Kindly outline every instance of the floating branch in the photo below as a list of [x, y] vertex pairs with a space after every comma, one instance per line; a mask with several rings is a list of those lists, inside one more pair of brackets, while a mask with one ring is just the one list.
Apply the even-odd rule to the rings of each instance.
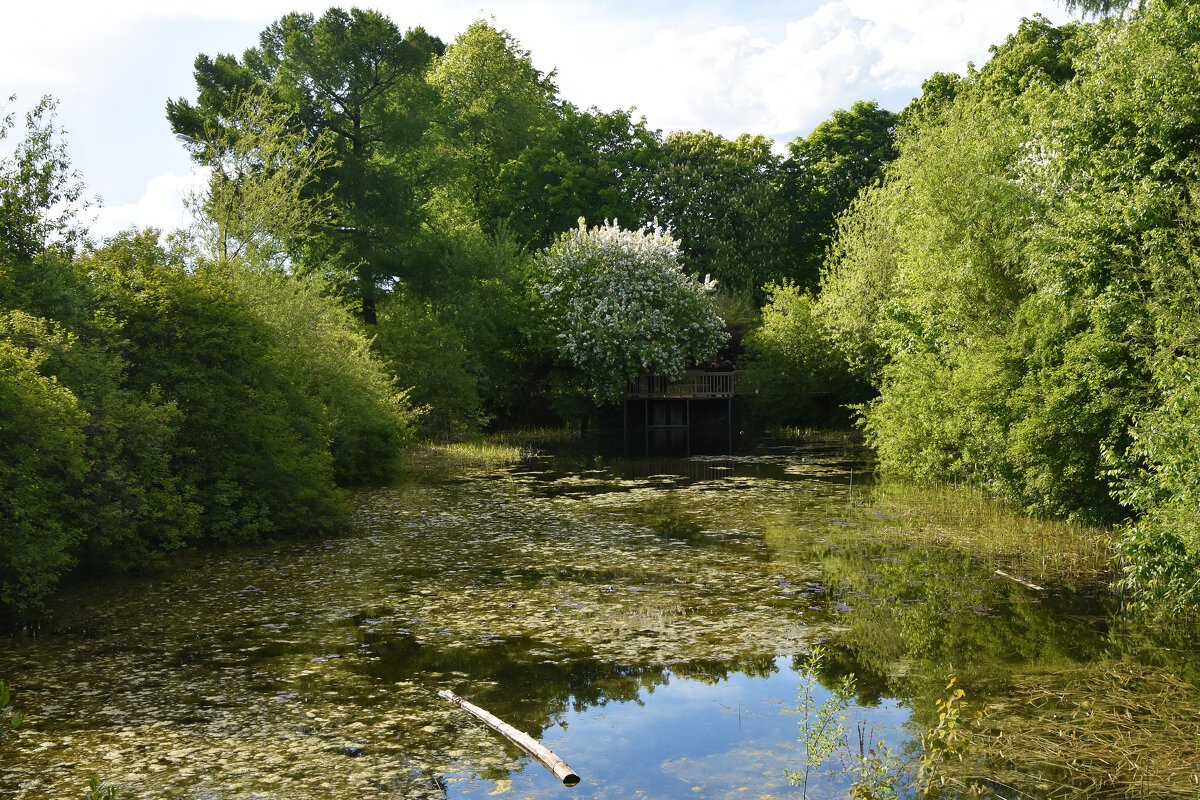
[[1044, 588], [1026, 580], [1011, 575], [999, 569], [995, 569], [995, 574], [1014, 581], [1031, 589], [1036, 590], [1044, 590]]
[[471, 714], [531, 755], [538, 762], [563, 782], [567, 786], [574, 786], [580, 782], [580, 776], [558, 756], [526, 734], [514, 728], [488, 712], [447, 690], [438, 691], [439, 696]]

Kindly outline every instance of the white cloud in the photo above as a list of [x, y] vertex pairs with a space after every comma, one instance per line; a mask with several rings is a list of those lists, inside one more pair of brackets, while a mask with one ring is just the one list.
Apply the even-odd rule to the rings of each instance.
[[[669, 131], [706, 128], [731, 137], [744, 132], [772, 135], [779, 145], [860, 99], [876, 99], [893, 110], [902, 107], [929, 75], [938, 70], [962, 71], [967, 61], [985, 62], [988, 48], [1015, 30], [1020, 18], [1041, 11], [1062, 21], [1059, 0], [788, 0], [655, 0], [430, 0], [416, 6], [408, 0], [376, 0], [365, 7], [378, 8], [403, 29], [420, 24], [449, 43], [476, 18], [490, 18], [516, 36], [541, 70], [557, 69], [562, 98], [585, 107], [595, 105], [607, 110], [636, 107], [652, 127]], [[186, 163], [166, 131], [162, 108], [167, 97], [195, 96], [190, 66], [197, 53], [240, 52], [256, 43], [258, 31], [291, 10], [319, 14], [338, 0], [210, 0], [204, 3], [165, 3], [160, 0], [112, 0], [104, 3], [43, 0], [31, 3], [6, 2], [0, 10], [0, 74], [8, 78], [0, 102], [15, 90], [23, 109], [45, 91], [57, 95], [76, 163], [92, 191], [127, 204], [104, 210], [98, 228], [119, 229], [127, 221], [176, 227], [182, 215], [151, 215], [150, 188], [172, 171], [179, 182]]]
[[759, 21], [755, 31], [744, 25], [724, 25], [683, 33], [673, 27], [661, 28], [650, 42], [627, 48], [615, 69], [580, 79], [577, 63], [561, 64], [562, 82], [600, 99], [599, 105], [610, 108], [636, 105], [653, 126], [669, 130], [707, 128], [731, 136], [746, 132], [778, 136], [806, 132], [838, 108], [846, 108], [858, 100], [891, 100], [894, 107], [919, 93], [920, 83], [936, 71], [962, 72], [970, 59], [981, 65], [988, 57], [988, 46], [999, 43], [1018, 26], [1021, 17], [1055, 8], [1045, 0], [1000, 0], [984, 5], [968, 0], [925, 0], [900, 4], [892, 0], [832, 0], [803, 17]]
[[169, 172], [151, 178], [146, 184], [144, 193], [137, 202], [108, 208], [101, 208], [94, 212], [93, 221], [88, 225], [91, 235], [96, 238], [103, 238], [131, 228], [143, 229], [153, 227], [165, 232], [188, 226], [190, 222], [190, 213], [184, 206], [184, 199], [206, 188], [210, 175], [210, 167], [197, 167], [182, 176]]

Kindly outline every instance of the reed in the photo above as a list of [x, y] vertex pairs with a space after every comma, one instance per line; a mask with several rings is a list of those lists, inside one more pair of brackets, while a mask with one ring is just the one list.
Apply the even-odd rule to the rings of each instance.
[[856, 509], [859, 515], [880, 520], [891, 536], [947, 546], [980, 558], [996, 568], [1028, 580], [1111, 584], [1116, 578], [1110, 530], [1067, 521], [1032, 518], [1008, 508], [977, 487], [947, 484], [917, 484], [885, 476], [855, 491]]
[[497, 467], [515, 463], [533, 455], [537, 452], [529, 448], [490, 439], [481, 438], [472, 440], [445, 444], [430, 444], [422, 448], [425, 452], [434, 456], [448, 465], [457, 466]]
[[771, 432], [774, 437], [787, 442], [842, 443], [856, 445], [863, 444], [864, 438], [861, 431], [853, 430], [834, 430], [796, 426], [788, 426], [775, 429]]
[[1200, 698], [1195, 687], [1167, 670], [1123, 661], [1074, 669], [1020, 676], [1003, 701], [989, 703], [987, 727], [970, 733], [972, 753], [986, 759], [989, 781], [1048, 797], [1131, 798], [1165, 798], [1196, 797], [1200, 787]]

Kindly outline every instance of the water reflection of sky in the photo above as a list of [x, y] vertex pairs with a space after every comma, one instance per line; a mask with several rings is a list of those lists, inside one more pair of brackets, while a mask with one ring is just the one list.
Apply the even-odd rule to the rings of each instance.
[[[795, 797], [798, 790], [788, 785], [783, 768], [802, 769], [803, 749], [798, 740], [797, 686], [800, 678], [790, 657], [776, 658], [774, 672], [766, 677], [734, 673], [724, 680], [713, 682], [668, 676], [667, 682], [644, 691], [637, 700], [613, 703], [565, 713], [542, 734], [541, 741], [572, 766], [583, 780], [570, 791], [526, 755], [521, 758], [521, 769], [498, 781], [470, 776], [469, 766], [447, 776], [448, 797], [498, 796], [520, 798], [645, 798], [649, 800], [674, 800], [678, 798], [734, 798]], [[850, 706], [843, 721], [853, 750], [857, 751], [860, 724], [867, 747], [884, 738], [897, 751], [907, 739], [902, 726], [908, 715], [907, 709], [888, 699], [873, 707]], [[844, 797], [849, 780], [840, 770], [842, 762], [834, 758], [823, 767], [840, 773], [832, 776], [822, 774], [810, 779], [810, 797]], [[824, 702], [830, 693], [817, 686], [817, 703]], [[497, 736], [496, 747], [505, 746]]]
[[[460, 797], [699, 798], [797, 797], [782, 771], [801, 767], [794, 659], [817, 640], [829, 643], [824, 685], [851, 671], [858, 677], [857, 703], [846, 716], [853, 751], [862, 721], [868, 746], [883, 736], [897, 752], [933, 715], [951, 673], [973, 702], [992, 704], [997, 725], [1067, 742], [1090, 715], [1112, 721], [1104, 755], [1136, 739], [1166, 757], [1156, 775], [1185, 783], [1200, 772], [1195, 715], [1183, 700], [1195, 695], [1195, 639], [1184, 631], [1166, 648], [1145, 630], [1124, 628], [1103, 585], [1039, 576], [1035, 562], [993, 547], [985, 557], [912, 532], [924, 526], [857, 503], [851, 489], [871, 480], [862, 449], [828, 441], [728, 458], [614, 460], [545, 458], [504, 469], [431, 473], [408, 483], [357, 493], [353, 530], [325, 541], [291, 541], [183, 556], [173, 570], [72, 589], [60, 602], [55, 625], [35, 637], [0, 642], [0, 678], [12, 683], [28, 720], [0, 757], [0, 796], [26, 800], [79, 796], [92, 775], [117, 786], [132, 800], [237, 800]], [[583, 782], [571, 790], [436, 694], [450, 688], [546, 743], [582, 774]], [[1136, 699], [1139, 718], [1161, 721], [1156, 729], [1124, 727], [1131, 700], [1120, 694], [1132, 669], [1155, 698]], [[1035, 797], [1046, 773], [1039, 765], [1003, 763]], [[847, 778], [810, 784], [810, 797], [844, 797]], [[996, 568], [1035, 579], [1047, 590], [1035, 590], [996, 573]], [[970, 534], [986, 540], [1004, 532], [988, 528]]]

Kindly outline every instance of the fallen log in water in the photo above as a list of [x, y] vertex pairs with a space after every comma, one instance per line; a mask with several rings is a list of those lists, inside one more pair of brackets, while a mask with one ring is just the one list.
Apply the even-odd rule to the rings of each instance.
[[438, 691], [439, 696], [468, 712], [524, 750], [559, 779], [567, 786], [574, 786], [580, 782], [580, 776], [558, 756], [526, 734], [514, 728], [488, 712], [447, 690]]
[[1044, 588], [1027, 580], [1015, 576], [996, 568], [995, 574], [1013, 581], [1035, 590], [1044, 590]]

